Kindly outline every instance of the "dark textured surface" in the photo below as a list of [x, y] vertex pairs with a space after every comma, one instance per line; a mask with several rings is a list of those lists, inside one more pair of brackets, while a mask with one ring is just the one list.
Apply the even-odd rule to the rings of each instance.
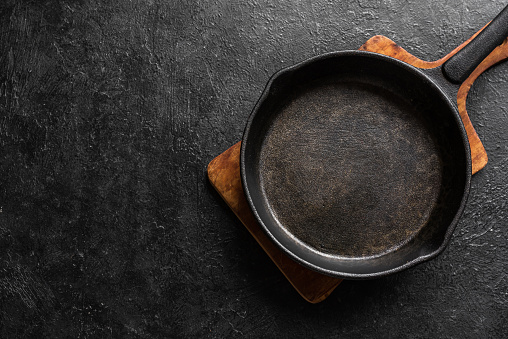
[[394, 276], [368, 282], [344, 282], [323, 304], [311, 305], [302, 300], [208, 184], [204, 170], [211, 159], [239, 140], [246, 120], [270, 75], [276, 70], [323, 52], [356, 48], [374, 34], [385, 34], [420, 58], [435, 60], [469, 37], [503, 8], [504, 2], [476, 0], [439, 2], [378, 1], [275, 3], [260, 1], [22, 1], [6, 0], [0, 5], [0, 338], [33, 337], [73, 337], [192, 338], [257, 337], [398, 338], [404, 337], [503, 338], [508, 331], [507, 202], [508, 144], [507, 63], [494, 67], [477, 81], [468, 99], [468, 111], [489, 155], [489, 165], [473, 178], [471, 194], [464, 214], [446, 251], [435, 260]]

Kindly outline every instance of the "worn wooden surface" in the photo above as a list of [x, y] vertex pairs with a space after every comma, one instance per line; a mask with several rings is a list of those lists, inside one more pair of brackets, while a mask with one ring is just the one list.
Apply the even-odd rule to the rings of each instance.
[[245, 121], [271, 74], [280, 69], [322, 53], [356, 48], [377, 33], [388, 37], [421, 59], [436, 61], [472, 35], [506, 5], [505, 1], [451, 0], [444, 2], [393, 0], [328, 1], [144, 0], [79, 1], [71, 0], [0, 0], [0, 338], [429, 338], [502, 338], [508, 331], [507, 302], [508, 142], [508, 63], [502, 63], [479, 76], [466, 98], [469, 116], [489, 156], [489, 164], [474, 176], [466, 209], [445, 252], [436, 259], [396, 275], [372, 281], [343, 281], [325, 301], [311, 305], [299, 296], [207, 180], [206, 167], [211, 160], [241, 139]]

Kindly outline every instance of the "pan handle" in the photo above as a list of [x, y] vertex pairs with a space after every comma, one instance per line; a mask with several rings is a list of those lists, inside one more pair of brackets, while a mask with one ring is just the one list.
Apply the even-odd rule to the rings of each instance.
[[474, 70], [497, 46], [501, 44], [508, 35], [508, 4], [472, 41], [443, 64], [442, 71], [447, 79], [453, 83], [460, 84], [465, 81]]

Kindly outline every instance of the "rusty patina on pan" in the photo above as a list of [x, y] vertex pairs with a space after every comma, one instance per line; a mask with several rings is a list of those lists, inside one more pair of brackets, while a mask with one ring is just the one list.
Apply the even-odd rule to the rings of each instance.
[[335, 255], [355, 256], [359, 253], [366, 256], [387, 252], [401, 246], [416, 235], [427, 223], [434, 206], [438, 201], [442, 183], [443, 160], [448, 161], [439, 151], [435, 137], [422, 112], [414, 109], [412, 105], [401, 97], [379, 87], [358, 82], [341, 82], [330, 78], [328, 83], [321, 81], [300, 90], [274, 120], [261, 148], [259, 174], [267, 199], [275, 216], [286, 229], [304, 242], [321, 251]]

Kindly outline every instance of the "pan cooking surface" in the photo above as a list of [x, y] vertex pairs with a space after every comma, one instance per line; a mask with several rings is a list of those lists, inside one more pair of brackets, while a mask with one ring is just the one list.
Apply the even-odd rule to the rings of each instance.
[[315, 82], [298, 91], [279, 112], [275, 113], [260, 150], [259, 179], [271, 212], [285, 230], [316, 250], [334, 255], [358, 257], [382, 254], [399, 248], [417, 234], [427, 222], [439, 196], [442, 178], [442, 166], [441, 157], [435, 142], [419, 111], [401, 97], [378, 86], [352, 81], [335, 81]]

